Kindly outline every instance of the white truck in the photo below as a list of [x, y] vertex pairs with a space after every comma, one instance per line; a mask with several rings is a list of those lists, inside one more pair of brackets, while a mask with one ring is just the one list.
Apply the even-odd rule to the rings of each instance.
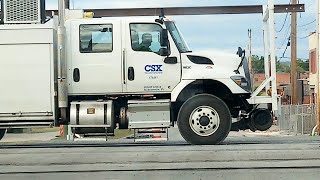
[[[221, 142], [227, 137], [230, 130], [238, 131], [247, 129], [264, 131], [271, 127], [273, 118], [270, 108], [262, 109], [248, 100], [251, 96], [251, 84], [245, 52], [239, 47], [237, 54], [227, 54], [220, 52], [204, 54], [191, 51], [179, 30], [174, 22], [164, 17], [158, 19], [130, 17], [124, 18], [70, 18], [63, 23], [65, 30], [65, 35], [60, 31], [58, 17], [44, 18], [39, 13], [36, 19], [37, 23], [29, 22], [31, 18], [13, 17], [10, 9], [6, 9], [11, 0], [4, 0], [2, 8], [2, 22], [0, 29], [0, 140], [5, 133], [7, 128], [19, 128], [35, 126], [79, 125], [75, 130], [83, 133], [107, 129], [108, 133], [113, 133], [115, 128], [126, 129], [168, 128], [177, 124], [181, 134], [186, 141], [192, 144], [216, 144]], [[60, 100], [65, 96], [65, 102]]]

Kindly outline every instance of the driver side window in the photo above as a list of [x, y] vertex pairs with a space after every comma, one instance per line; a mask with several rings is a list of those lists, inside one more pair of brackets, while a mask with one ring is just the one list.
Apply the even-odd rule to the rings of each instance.
[[113, 28], [111, 24], [103, 24], [99, 25], [99, 24], [88, 25], [82, 24], [84, 25], [80, 25], [80, 52], [83, 53], [109, 53], [113, 51]]
[[156, 24], [152, 24], [140, 23], [142, 24], [136, 23], [132, 23], [134, 24], [130, 24], [131, 40], [132, 49], [135, 51], [149, 52], [153, 52], [159, 54], [160, 52], [161, 45], [160, 44], [160, 36], [162, 29], [161, 25]]

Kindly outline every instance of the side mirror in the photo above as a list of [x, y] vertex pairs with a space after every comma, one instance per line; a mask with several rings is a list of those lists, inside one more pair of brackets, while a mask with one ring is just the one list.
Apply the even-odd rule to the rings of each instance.
[[169, 48], [167, 47], [161, 47], [160, 50], [159, 54], [161, 55], [159, 56], [169, 56], [170, 54]]
[[168, 34], [168, 30], [164, 29], [161, 31], [161, 33], [160, 38], [161, 36], [160, 41], [160, 45], [163, 47], [168, 47], [169, 43]]
[[240, 47], [238, 47], [237, 55], [240, 57], [242, 57], [244, 55], [245, 51]]
[[160, 51], [160, 55], [163, 56], [169, 56], [170, 54], [169, 44], [168, 31], [167, 29], [163, 29], [161, 32], [160, 37], [160, 47], [161, 45]]

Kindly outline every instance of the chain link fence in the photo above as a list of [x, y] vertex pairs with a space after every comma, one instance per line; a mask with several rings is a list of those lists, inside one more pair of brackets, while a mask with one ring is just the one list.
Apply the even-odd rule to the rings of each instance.
[[296, 134], [311, 134], [312, 130], [317, 123], [316, 106], [314, 105], [281, 105], [281, 113], [278, 119], [278, 123], [277, 123], [281, 131], [282, 130], [286, 130], [292, 132]]

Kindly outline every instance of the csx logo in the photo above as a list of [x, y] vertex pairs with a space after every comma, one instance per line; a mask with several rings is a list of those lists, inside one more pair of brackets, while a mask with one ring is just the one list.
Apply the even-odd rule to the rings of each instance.
[[163, 65], [146, 65], [145, 67], [145, 71], [148, 72], [162, 72], [162, 68], [161, 70], [162, 66]]

